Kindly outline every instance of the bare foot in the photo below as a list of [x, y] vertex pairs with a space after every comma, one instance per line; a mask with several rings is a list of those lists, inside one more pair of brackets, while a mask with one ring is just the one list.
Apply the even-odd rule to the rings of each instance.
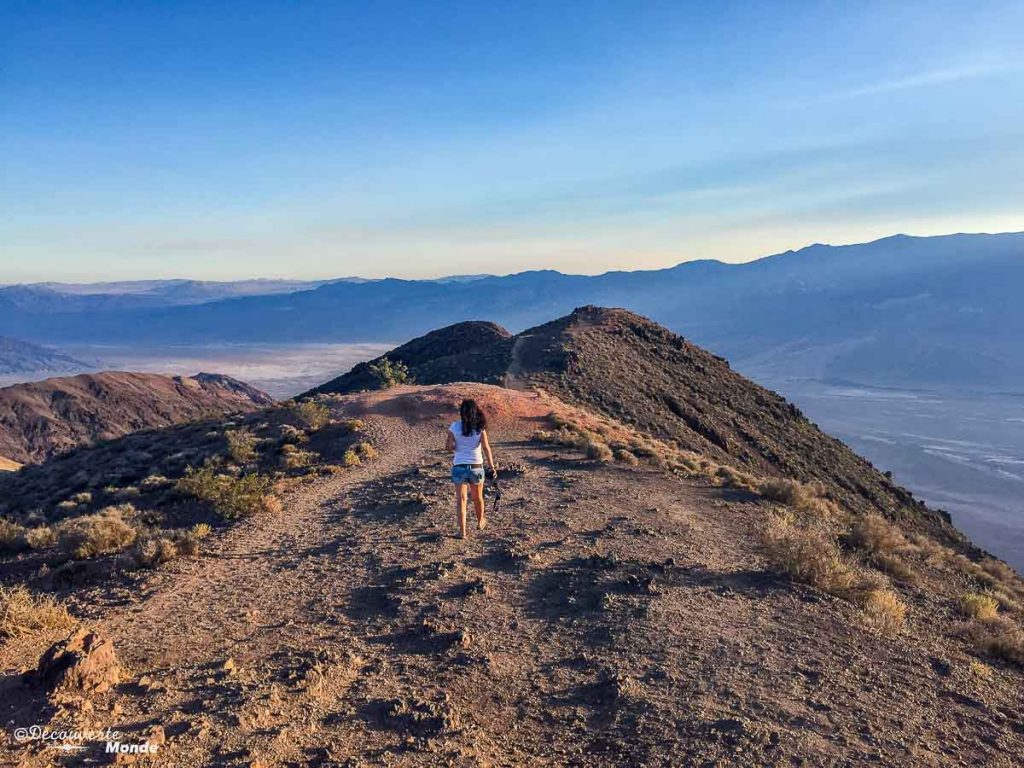
[[487, 519], [485, 518], [481, 518], [478, 522], [478, 528], [479, 530], [483, 530], [486, 528], [487, 524]]

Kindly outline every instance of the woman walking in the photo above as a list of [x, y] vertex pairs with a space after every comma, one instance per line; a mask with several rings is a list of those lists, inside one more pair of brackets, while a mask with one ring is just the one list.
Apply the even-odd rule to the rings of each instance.
[[460, 407], [460, 419], [449, 426], [446, 437], [446, 449], [454, 452], [451, 476], [454, 485], [457, 516], [461, 539], [467, 536], [467, 494], [472, 489], [473, 501], [479, 529], [483, 530], [487, 523], [485, 514], [483, 494], [484, 472], [483, 455], [486, 454], [488, 466], [496, 476], [496, 469], [486, 430], [486, 417], [473, 399], [464, 399]]

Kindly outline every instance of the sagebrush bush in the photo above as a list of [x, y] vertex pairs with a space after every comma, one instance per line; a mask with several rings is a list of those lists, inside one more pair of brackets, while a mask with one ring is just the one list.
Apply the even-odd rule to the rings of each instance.
[[350, 419], [341, 422], [342, 429], [348, 433], [354, 433], [362, 431], [364, 429], [365, 425], [363, 421], [359, 419]]
[[211, 504], [217, 513], [225, 519], [234, 519], [266, 511], [273, 511], [275, 499], [270, 493], [272, 482], [270, 478], [257, 474], [245, 475], [237, 478], [229, 475], [218, 474], [214, 468], [208, 466], [198, 470], [189, 468], [184, 476], [176, 483], [179, 491]]
[[359, 465], [361, 461], [359, 454], [354, 449], [350, 448], [344, 452], [342, 459], [342, 466], [347, 467], [351, 467]]
[[408, 367], [403, 363], [399, 361], [391, 361], [388, 357], [384, 356], [378, 361], [368, 366], [378, 380], [382, 388], [386, 389], [399, 385], [412, 382]]
[[84, 559], [121, 552], [133, 544], [137, 538], [138, 530], [124, 518], [135, 515], [135, 509], [129, 503], [104, 509], [96, 514], [83, 516], [63, 522], [56, 529], [57, 544], [62, 551], [76, 559]]
[[49, 630], [67, 630], [76, 623], [64, 605], [48, 596], [32, 594], [23, 584], [9, 588], [0, 586], [0, 638], [13, 638]]
[[316, 431], [327, 425], [330, 421], [330, 411], [328, 407], [313, 400], [305, 400], [295, 404], [292, 408], [292, 413], [300, 425], [311, 431]]
[[256, 459], [258, 455], [256, 436], [249, 430], [229, 430], [224, 433], [227, 445], [228, 454], [234, 462], [244, 465]]
[[961, 598], [959, 606], [960, 611], [964, 616], [982, 621], [987, 621], [996, 618], [998, 613], [998, 601], [990, 595], [977, 593], [968, 593]]

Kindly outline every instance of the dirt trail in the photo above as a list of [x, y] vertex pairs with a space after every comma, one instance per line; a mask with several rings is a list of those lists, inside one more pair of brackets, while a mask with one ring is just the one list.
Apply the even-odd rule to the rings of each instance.
[[[348, 473], [316, 481], [287, 495], [284, 514], [240, 524], [196, 562], [157, 575], [144, 599], [100, 616], [100, 629], [110, 634], [137, 681], [144, 674], [153, 684], [124, 686], [111, 709], [94, 712], [96, 725], [115, 719], [124, 731], [163, 724], [169, 739], [159, 765], [765, 765], [800, 759], [815, 766], [870, 761], [883, 765], [981, 763], [1000, 765], [1023, 748], [1020, 700], [990, 692], [986, 701], [961, 678], [940, 676], [930, 654], [907, 639], [888, 641], [865, 633], [849, 605], [782, 582], [764, 571], [751, 542], [760, 508], [756, 500], [642, 467], [597, 465], [526, 440], [550, 405], [535, 394], [469, 384], [353, 396], [338, 402], [339, 415], [362, 417], [381, 457]], [[493, 414], [495, 456], [506, 472], [502, 508], [486, 531], [458, 541], [441, 440], [456, 401], [471, 393]], [[1001, 735], [986, 742], [975, 737], [980, 729]]]

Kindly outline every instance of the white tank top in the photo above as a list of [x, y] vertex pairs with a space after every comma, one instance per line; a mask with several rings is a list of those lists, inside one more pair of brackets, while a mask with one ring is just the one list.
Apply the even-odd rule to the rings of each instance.
[[483, 457], [481, 443], [481, 432], [475, 432], [469, 436], [462, 435], [461, 421], [456, 421], [451, 424], [449, 428], [454, 437], [456, 447], [453, 460], [453, 465], [464, 464], [483, 464]]

